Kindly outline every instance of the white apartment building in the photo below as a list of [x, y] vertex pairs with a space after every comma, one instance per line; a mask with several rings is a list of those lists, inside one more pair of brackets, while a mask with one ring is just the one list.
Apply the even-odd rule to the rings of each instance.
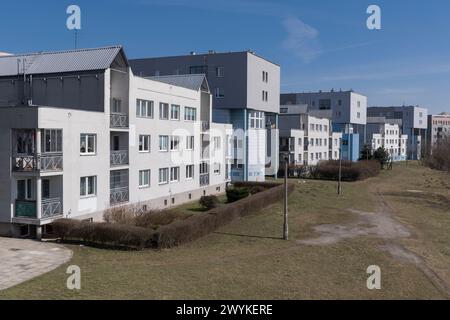
[[281, 106], [279, 119], [280, 137], [280, 161], [282, 161], [285, 155], [289, 153], [289, 162], [293, 164], [300, 164], [310, 166], [316, 166], [320, 161], [335, 160], [339, 159], [342, 133], [332, 132], [331, 124], [331, 120], [327, 118], [320, 118], [312, 116], [305, 112], [308, 106], [304, 105], [289, 105], [287, 106]]
[[232, 133], [232, 125], [211, 123], [211, 96], [205, 75], [189, 75], [159, 79], [145, 79], [133, 75], [124, 52], [120, 46], [112, 47], [0, 57], [0, 146], [3, 151], [0, 155], [0, 231], [1, 235], [39, 237], [54, 220], [63, 217], [94, 220], [101, 220], [105, 210], [113, 206], [132, 205], [143, 209], [166, 208], [196, 199], [203, 195], [223, 192], [230, 175], [231, 149], [228, 144]]
[[371, 138], [371, 142], [372, 152], [373, 152], [382, 147], [386, 149], [390, 155], [393, 161], [403, 161], [407, 159], [408, 136], [401, 133], [401, 127], [397, 124], [393, 124], [376, 122], [376, 119], [372, 118], [368, 118], [368, 133]]

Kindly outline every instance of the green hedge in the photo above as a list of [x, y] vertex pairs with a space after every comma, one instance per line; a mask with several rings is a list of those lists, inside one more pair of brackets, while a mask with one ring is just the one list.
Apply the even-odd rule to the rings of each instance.
[[[276, 186], [267, 190], [247, 197], [233, 203], [218, 207], [206, 212], [196, 214], [184, 220], [177, 220], [171, 224], [162, 226], [156, 230], [148, 228], [139, 227], [114, 223], [108, 223], [86, 222], [70, 219], [62, 219], [58, 220], [53, 223], [55, 235], [63, 241], [73, 241], [98, 245], [133, 248], [168, 248], [192, 241], [208, 234], [214, 231], [218, 228], [238, 218], [246, 216], [257, 212], [267, 206], [282, 200], [284, 196], [284, 186], [277, 184]], [[295, 185], [289, 183], [288, 188], [289, 193], [293, 192]]]

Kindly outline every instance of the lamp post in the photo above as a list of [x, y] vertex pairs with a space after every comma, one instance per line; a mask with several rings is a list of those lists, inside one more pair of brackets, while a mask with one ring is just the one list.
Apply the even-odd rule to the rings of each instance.
[[338, 182], [338, 186], [337, 191], [338, 195], [341, 195], [342, 191], [341, 181], [342, 173], [342, 147], [343, 143], [342, 142], [343, 138], [343, 134], [340, 140], [339, 160], [339, 165]]
[[285, 155], [284, 160], [285, 160], [284, 177], [284, 215], [283, 234], [283, 238], [284, 240], [288, 240], [288, 188], [287, 184], [288, 166], [288, 162], [289, 158], [288, 155]]

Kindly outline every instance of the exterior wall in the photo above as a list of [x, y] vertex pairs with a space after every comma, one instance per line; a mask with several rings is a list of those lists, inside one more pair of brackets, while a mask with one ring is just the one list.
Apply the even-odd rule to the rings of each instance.
[[370, 136], [372, 137], [372, 150], [374, 151], [381, 147], [385, 148], [389, 153], [393, 160], [394, 161], [402, 161], [406, 160], [407, 152], [407, 145], [408, 135], [402, 135], [400, 128], [398, 124], [391, 124], [377, 123], [368, 125], [371, 130]]
[[450, 136], [450, 115], [446, 114], [442, 114], [438, 115], [428, 115], [428, 126], [429, 130], [428, 139], [428, 145], [430, 150], [444, 138]]

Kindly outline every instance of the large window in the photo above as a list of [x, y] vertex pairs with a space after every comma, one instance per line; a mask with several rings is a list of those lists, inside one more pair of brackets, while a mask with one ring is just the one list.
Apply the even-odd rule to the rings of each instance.
[[187, 136], [186, 139], [186, 150], [193, 150], [194, 148], [194, 136]]
[[249, 112], [250, 128], [256, 129], [260, 129], [264, 128], [264, 112], [258, 111], [251, 111]]
[[150, 187], [150, 170], [140, 170], [139, 173], [139, 187], [142, 188]]
[[165, 120], [167, 120], [169, 117], [169, 104], [165, 103], [160, 103], [159, 108], [159, 115], [160, 119]]
[[319, 102], [319, 109], [322, 110], [330, 110], [331, 108], [331, 100], [329, 99], [320, 99]]
[[187, 165], [186, 168], [186, 179], [188, 179], [189, 180], [194, 178], [194, 165]]
[[178, 105], [171, 105], [170, 119], [173, 120], [180, 120], [180, 106]]
[[136, 116], [138, 117], [153, 118], [154, 110], [154, 102], [152, 101], [137, 99], [136, 102]]
[[169, 168], [163, 168], [159, 169], [159, 184], [167, 184], [168, 182]]
[[218, 98], [223, 98], [225, 97], [225, 93], [223, 88], [217, 87], [215, 89], [215, 97]]
[[189, 107], [185, 107], [185, 111], [184, 118], [186, 121], [196, 121], [196, 108]]
[[175, 151], [179, 150], [180, 138], [179, 136], [171, 136], [170, 139], [170, 149], [171, 151]]
[[58, 129], [46, 129], [41, 131], [41, 138], [42, 144], [41, 148], [43, 153], [55, 153], [62, 152], [62, 130]]
[[90, 176], [88, 177], [81, 177], [80, 182], [80, 196], [83, 197], [90, 196], [94, 196], [96, 195], [97, 183], [97, 177], [95, 176]]
[[150, 152], [150, 135], [139, 135], [139, 152]]
[[190, 69], [190, 74], [203, 74], [207, 75], [208, 73], [208, 66], [191, 66]]
[[175, 182], [179, 181], [180, 177], [180, 167], [173, 167], [171, 168], [170, 169], [170, 182]]
[[159, 151], [168, 151], [168, 145], [169, 137], [166, 135], [160, 135], [159, 138]]
[[24, 179], [22, 180], [17, 180], [17, 199], [24, 200], [31, 200], [32, 198], [32, 191], [33, 189], [32, 184], [32, 180], [30, 179]]
[[83, 155], [92, 155], [96, 153], [96, 134], [81, 134], [80, 137], [80, 154]]

